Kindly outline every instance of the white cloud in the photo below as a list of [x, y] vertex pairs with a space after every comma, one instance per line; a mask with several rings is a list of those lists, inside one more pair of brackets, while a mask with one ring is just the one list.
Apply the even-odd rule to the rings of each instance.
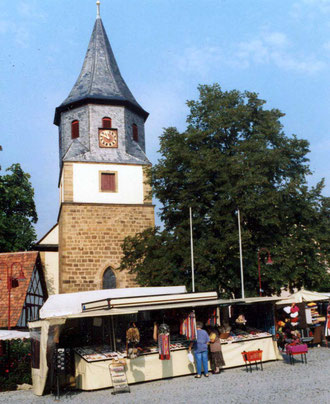
[[265, 34], [264, 35], [264, 41], [270, 45], [270, 46], [274, 46], [278, 48], [282, 48], [286, 47], [289, 43], [289, 42], [285, 34], [280, 32], [270, 32]]
[[325, 12], [330, 12], [330, 0], [301, 0], [301, 3], [304, 5], [311, 6], [314, 8], [318, 8], [320, 11]]
[[21, 47], [26, 47], [30, 37], [29, 31], [25, 25], [15, 23], [17, 22], [1, 20], [0, 23], [0, 35], [6, 35], [9, 37], [13, 38], [17, 45]]
[[242, 62], [242, 67], [248, 67], [252, 63], [261, 64], [269, 62], [269, 51], [267, 46], [262, 40], [258, 39], [252, 39], [252, 40], [238, 44], [236, 54], [234, 57], [234, 62]]
[[222, 52], [220, 47], [207, 45], [207, 46], [199, 48], [197, 47], [189, 47], [184, 50], [181, 55], [174, 56], [173, 60], [176, 67], [181, 71], [187, 73], [196, 73], [201, 76], [206, 76], [214, 64], [220, 62], [222, 58]]
[[290, 14], [293, 18], [298, 19], [305, 19], [315, 15], [321, 13], [325, 14], [330, 13], [330, 0], [300, 0], [292, 3], [292, 8]]
[[233, 64], [245, 68], [255, 64], [272, 64], [281, 69], [294, 71], [302, 73], [312, 74], [326, 68], [326, 63], [318, 59], [313, 55], [299, 55], [291, 50], [291, 44], [286, 35], [280, 32], [267, 32], [265, 33], [261, 33], [257, 39], [253, 38], [253, 39], [239, 43], [237, 48], [236, 55], [233, 59]]
[[[167, 62], [171, 61], [176, 70], [181, 72], [198, 75], [199, 79], [204, 78], [209, 74], [212, 69], [220, 64], [242, 69], [257, 65], [273, 65], [280, 69], [290, 71], [306, 74], [314, 74], [322, 70], [326, 67], [325, 61], [319, 59], [313, 54], [298, 53], [293, 47], [293, 45], [286, 35], [282, 32], [275, 31], [271, 32], [267, 31], [261, 31], [257, 36], [246, 41], [228, 44], [224, 47], [208, 45], [203, 47], [189, 46], [179, 55], [175, 55], [168, 57]], [[330, 41], [326, 46], [330, 47]]]
[[19, 24], [16, 19], [14, 15], [6, 19], [2, 15], [2, 20], [0, 20], [0, 35], [7, 35], [8, 40], [14, 40], [18, 46], [23, 47], [28, 47], [31, 37], [32, 27], [36, 25], [46, 21], [46, 15], [40, 9], [40, 2], [39, 4], [34, 0], [28, 1], [20, 1], [17, 5], [17, 13], [22, 17]]
[[316, 143], [311, 147], [312, 151], [316, 151], [329, 152], [330, 150], [330, 140], [326, 139], [324, 140], [322, 140]]
[[12, 30], [13, 31], [16, 42], [16, 43], [22, 47], [27, 47], [30, 39], [30, 34], [29, 30], [22, 26], [13, 25]]
[[17, 9], [19, 14], [23, 17], [30, 19], [36, 19], [44, 21], [46, 20], [46, 16], [41, 10], [36, 1], [28, 0], [30, 1], [20, 1], [18, 4]]
[[4, 34], [8, 32], [9, 30], [10, 25], [8, 21], [2, 20], [0, 20], [0, 34]]

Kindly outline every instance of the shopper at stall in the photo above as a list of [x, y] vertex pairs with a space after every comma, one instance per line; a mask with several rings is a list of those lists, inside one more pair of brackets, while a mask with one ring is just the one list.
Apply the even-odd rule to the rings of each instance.
[[209, 337], [210, 339], [210, 344], [211, 364], [211, 368], [213, 373], [215, 374], [219, 374], [221, 370], [221, 367], [225, 366], [225, 363], [223, 357], [219, 335], [215, 332], [211, 332]]
[[277, 330], [276, 337], [278, 346], [283, 352], [285, 345], [285, 337], [286, 337], [283, 329], [285, 325], [285, 322], [281, 321], [278, 321], [277, 324]]
[[247, 321], [244, 315], [242, 314], [240, 314], [235, 321], [235, 324], [238, 329], [242, 330], [246, 330], [246, 325]]
[[197, 370], [196, 378], [201, 378], [202, 370], [203, 366], [204, 376], [207, 377], [209, 376], [208, 369], [208, 345], [210, 340], [208, 335], [206, 331], [202, 329], [203, 323], [196, 321], [197, 333], [197, 339], [189, 345], [189, 351], [190, 353], [193, 346]]
[[140, 341], [140, 334], [138, 329], [135, 323], [131, 322], [129, 327], [127, 331], [126, 332], [126, 347], [127, 357], [131, 359], [137, 358], [138, 354], [138, 344]]

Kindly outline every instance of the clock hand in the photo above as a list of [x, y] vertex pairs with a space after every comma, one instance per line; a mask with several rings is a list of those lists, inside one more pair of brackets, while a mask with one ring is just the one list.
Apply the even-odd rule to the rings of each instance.
[[108, 139], [110, 139], [110, 136], [107, 134], [103, 134], [103, 138], [104, 137]]

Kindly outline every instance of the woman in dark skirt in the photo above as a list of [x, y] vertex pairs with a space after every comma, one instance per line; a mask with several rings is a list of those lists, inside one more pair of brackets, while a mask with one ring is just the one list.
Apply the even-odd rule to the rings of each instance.
[[220, 373], [221, 369], [221, 367], [225, 366], [225, 363], [223, 357], [219, 335], [214, 332], [211, 332], [210, 337], [210, 342], [211, 364], [211, 368], [213, 373], [216, 374]]

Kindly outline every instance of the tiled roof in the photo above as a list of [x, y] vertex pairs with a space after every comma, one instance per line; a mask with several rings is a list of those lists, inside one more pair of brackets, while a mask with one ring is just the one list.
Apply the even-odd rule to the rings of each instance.
[[[16, 326], [21, 314], [30, 281], [39, 253], [34, 251], [30, 252], [6, 253], [0, 253], [0, 324], [0, 328], [8, 328], [8, 299], [7, 280], [6, 265], [8, 266], [9, 274], [12, 264], [17, 263], [21, 264], [26, 279], [22, 281], [18, 281], [20, 286], [11, 289], [11, 316], [10, 323], [12, 328]], [[12, 276], [15, 278], [19, 275], [20, 269], [19, 265], [13, 267], [13, 272]]]
[[64, 101], [56, 110], [54, 123], [58, 125], [60, 112], [71, 108], [78, 104], [89, 102], [100, 103], [115, 105], [126, 105], [134, 110], [146, 119], [148, 114], [137, 102], [121, 75], [108, 38], [101, 19], [97, 17], [94, 27], [82, 68], [79, 76], [69, 95]]

